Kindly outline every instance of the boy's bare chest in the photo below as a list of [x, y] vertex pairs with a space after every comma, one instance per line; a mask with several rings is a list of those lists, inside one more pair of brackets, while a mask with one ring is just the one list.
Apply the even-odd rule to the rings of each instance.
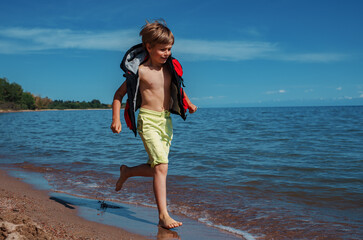
[[170, 87], [171, 77], [169, 73], [164, 70], [158, 71], [154, 71], [150, 70], [152, 71], [143, 71], [142, 77], [141, 75], [140, 78], [140, 84], [143, 85], [144, 88], [149, 89], [161, 89], [168, 88]]

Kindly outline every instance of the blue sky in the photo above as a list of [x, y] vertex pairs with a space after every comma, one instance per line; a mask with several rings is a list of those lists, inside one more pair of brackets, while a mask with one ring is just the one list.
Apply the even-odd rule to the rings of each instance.
[[57, 1], [53, 0], [33, 1], [4, 0], [0, 2], [0, 77], [6, 77], [11, 82], [16, 82], [22, 85], [25, 91], [53, 99], [87, 101], [98, 99], [105, 103], [111, 103], [114, 92], [124, 80], [119, 64], [126, 50], [133, 45], [141, 42], [138, 34], [145, 21], [160, 18], [165, 19], [176, 39], [172, 53], [183, 65], [186, 90], [195, 104], [201, 107], [240, 106], [299, 106], [322, 105], [363, 105], [363, 1], [356, 0], [336, 1], [259, 0], [223, 1], [91, 1]]

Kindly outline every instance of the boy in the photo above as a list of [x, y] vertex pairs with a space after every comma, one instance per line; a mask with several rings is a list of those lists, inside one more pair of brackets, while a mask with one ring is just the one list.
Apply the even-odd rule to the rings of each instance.
[[[138, 176], [153, 177], [153, 186], [155, 198], [159, 213], [159, 226], [169, 229], [181, 226], [183, 224], [175, 220], [170, 217], [167, 210], [166, 191], [166, 180], [168, 168], [168, 158], [169, 150], [173, 134], [170, 112], [177, 113], [185, 118], [185, 112], [181, 103], [182, 108], [176, 103], [183, 102], [187, 104], [190, 113], [194, 113], [198, 108], [191, 103], [185, 92], [179, 89], [175, 68], [170, 63], [176, 59], [171, 60], [171, 49], [174, 42], [174, 37], [170, 30], [162, 22], [157, 21], [146, 24], [141, 31], [143, 49], [137, 46], [135, 46], [128, 51], [123, 60], [122, 66], [126, 73], [137, 76], [132, 79], [138, 83], [131, 86], [132, 82], [127, 79], [115, 93], [113, 104], [113, 117], [111, 128], [114, 133], [121, 133], [120, 110], [122, 99], [127, 92], [128, 96], [128, 106], [130, 104], [134, 112], [137, 108], [137, 101], [138, 91], [141, 96], [140, 110], [137, 121], [137, 130], [143, 142], [149, 157], [147, 164], [143, 164], [133, 167], [129, 167], [123, 164], [120, 168], [120, 176], [116, 184], [116, 191], [120, 190], [124, 182], [130, 177]], [[131, 116], [131, 123], [126, 119], [128, 126], [132, 129], [133, 125]], [[130, 113], [125, 108], [125, 116]], [[184, 100], [180, 100], [182, 95], [184, 95]], [[179, 96], [179, 100], [172, 96]], [[130, 101], [130, 95], [134, 95]], [[133, 129], [136, 134], [136, 129]]]

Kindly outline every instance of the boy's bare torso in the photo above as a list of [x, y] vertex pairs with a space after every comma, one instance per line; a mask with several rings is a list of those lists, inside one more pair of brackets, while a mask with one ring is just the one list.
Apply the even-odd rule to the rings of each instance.
[[161, 112], [165, 110], [169, 110], [170, 94], [171, 75], [168, 70], [164, 65], [158, 66], [151, 66], [150, 62], [146, 62], [139, 67], [140, 86], [139, 86], [142, 99], [141, 107], [147, 109], [156, 111]]

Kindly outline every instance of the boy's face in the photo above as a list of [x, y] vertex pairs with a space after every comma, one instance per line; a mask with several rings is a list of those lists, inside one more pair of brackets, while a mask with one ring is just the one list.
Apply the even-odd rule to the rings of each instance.
[[149, 53], [151, 59], [154, 63], [159, 64], [164, 64], [168, 58], [171, 54], [171, 52], [172, 44], [157, 44], [152, 47], [151, 46], [150, 44], [146, 44], [147, 49]]

